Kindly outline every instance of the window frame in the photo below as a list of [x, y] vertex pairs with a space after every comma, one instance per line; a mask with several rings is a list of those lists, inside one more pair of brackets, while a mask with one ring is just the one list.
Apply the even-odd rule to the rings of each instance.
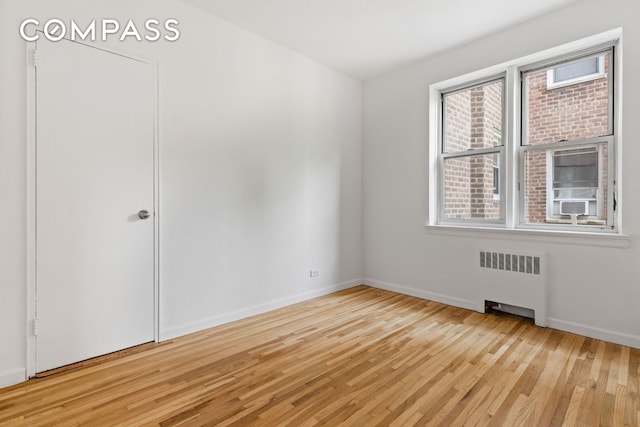
[[[492, 154], [497, 154], [499, 158], [500, 184], [504, 183], [505, 177], [503, 172], [504, 168], [503, 162], [505, 157], [504, 153], [505, 147], [504, 138], [500, 141], [502, 145], [479, 149], [471, 149], [464, 151], [449, 153], [445, 152], [445, 143], [444, 132], [446, 117], [446, 109], [444, 108], [445, 96], [454, 94], [477, 87], [495, 82], [502, 81], [502, 128], [505, 129], [507, 108], [506, 103], [506, 92], [507, 86], [506, 77], [506, 73], [500, 73], [488, 77], [469, 82], [465, 84], [452, 87], [440, 92], [440, 98], [438, 135], [438, 170], [442, 177], [444, 177], [445, 161], [454, 158], [473, 157]], [[464, 219], [450, 218], [444, 219], [444, 215], [445, 205], [444, 201], [445, 195], [445, 181], [444, 178], [440, 179], [440, 188], [438, 191], [438, 220], [440, 223], [457, 224], [468, 224], [470, 223], [497, 226], [505, 224], [505, 203], [504, 198], [492, 200], [500, 204], [500, 218], [495, 220], [488, 220], [480, 218], [476, 219]]]
[[[615, 156], [616, 130], [614, 113], [615, 109], [616, 73], [617, 68], [616, 64], [617, 58], [616, 52], [617, 42], [611, 42], [579, 50], [572, 53], [554, 57], [531, 64], [518, 67], [520, 94], [520, 106], [519, 110], [520, 118], [520, 141], [517, 147], [518, 154], [518, 189], [519, 195], [518, 218], [518, 226], [524, 228], [547, 229], [553, 230], [562, 229], [574, 231], [584, 229], [591, 229], [591, 231], [616, 231], [616, 217], [613, 207], [616, 202], [616, 185]], [[549, 67], [558, 66], [592, 57], [603, 57], [609, 54], [609, 73], [603, 73], [604, 78], [608, 78], [608, 126], [606, 135], [566, 141], [560, 141], [543, 144], [529, 145], [526, 140], [527, 128], [527, 102], [524, 79], [526, 73], [543, 70]], [[525, 160], [527, 152], [544, 150], [551, 151], [572, 148], [584, 148], [592, 146], [600, 146], [606, 144], [607, 149], [607, 197], [607, 213], [604, 225], [586, 224], [526, 223], [524, 218], [525, 206]], [[553, 196], [547, 188], [547, 220], [561, 220], [563, 216], [549, 216], [550, 207], [549, 203]], [[586, 79], [552, 87], [551, 90], [564, 86], [581, 83], [593, 79]]]
[[[534, 233], [541, 233], [566, 239], [570, 236], [616, 235], [623, 237], [620, 216], [621, 202], [619, 180], [621, 173], [621, 154], [619, 138], [621, 102], [620, 96], [622, 83], [620, 75], [622, 29], [618, 28], [490, 67], [429, 85], [428, 99], [429, 111], [429, 150], [428, 211], [425, 227], [446, 230], [489, 230]], [[610, 115], [609, 126], [613, 132], [597, 141], [581, 141], [578, 145], [589, 142], [592, 146], [605, 142], [609, 153], [607, 169], [609, 184], [607, 191], [607, 224], [603, 226], [560, 224], [527, 224], [523, 222], [522, 194], [524, 189], [523, 170], [523, 153], [535, 148], [523, 149], [521, 144], [523, 132], [522, 89], [522, 71], [534, 67], [547, 67], [591, 54], [595, 55], [608, 49], [613, 49], [614, 53], [607, 76], [613, 82], [610, 93], [612, 98], [609, 103]], [[493, 79], [505, 75], [505, 91], [503, 95], [504, 114], [503, 119], [502, 152], [500, 156], [500, 200], [505, 221], [467, 220], [446, 219], [442, 216], [444, 195], [444, 175], [442, 157], [442, 94]], [[570, 146], [573, 142], [563, 142], [557, 148]]]

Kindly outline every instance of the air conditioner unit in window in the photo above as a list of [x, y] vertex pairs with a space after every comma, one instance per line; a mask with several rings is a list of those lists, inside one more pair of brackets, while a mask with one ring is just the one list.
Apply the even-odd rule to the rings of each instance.
[[589, 201], [579, 200], [566, 200], [564, 201], [560, 201], [560, 215], [589, 215]]

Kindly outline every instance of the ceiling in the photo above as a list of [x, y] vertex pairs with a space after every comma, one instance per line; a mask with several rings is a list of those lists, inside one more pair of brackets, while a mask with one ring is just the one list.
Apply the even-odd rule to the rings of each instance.
[[401, 67], [437, 52], [463, 43], [561, 7], [579, 0], [332, 0], [182, 0], [247, 30], [361, 80], [365, 80]]

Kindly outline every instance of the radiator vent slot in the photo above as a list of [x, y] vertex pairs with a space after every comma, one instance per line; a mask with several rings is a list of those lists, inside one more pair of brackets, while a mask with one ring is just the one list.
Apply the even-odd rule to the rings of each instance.
[[485, 251], [480, 251], [480, 267], [490, 269], [501, 270], [520, 273], [539, 275], [541, 274], [541, 256], [523, 255]]

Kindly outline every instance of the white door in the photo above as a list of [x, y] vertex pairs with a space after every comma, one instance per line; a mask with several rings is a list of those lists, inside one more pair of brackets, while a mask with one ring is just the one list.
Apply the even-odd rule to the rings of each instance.
[[[154, 340], [154, 197], [155, 69], [150, 64], [67, 40], [54, 43], [44, 40], [37, 43], [36, 93], [36, 315], [38, 322], [36, 341], [36, 373]], [[142, 209], [151, 214], [147, 219], [140, 219]]]

